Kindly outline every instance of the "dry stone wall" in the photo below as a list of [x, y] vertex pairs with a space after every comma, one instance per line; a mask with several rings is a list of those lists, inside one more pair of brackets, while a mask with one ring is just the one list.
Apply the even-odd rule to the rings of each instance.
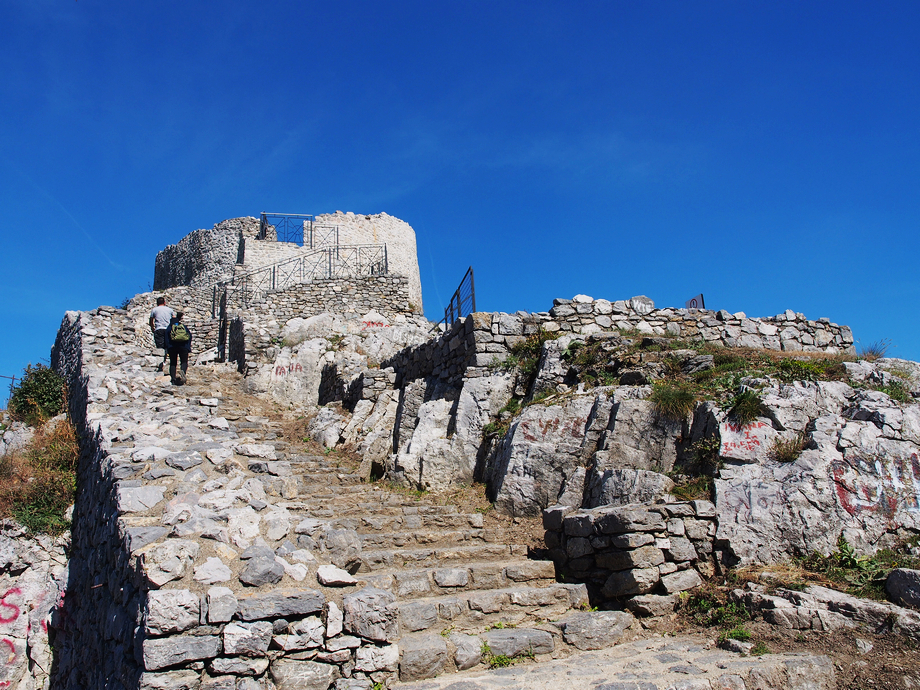
[[167, 247], [156, 255], [153, 290], [162, 290], [183, 285], [204, 288], [209, 288], [218, 282], [232, 276], [241, 254], [241, 243], [244, 237], [254, 237], [258, 230], [260, 220], [250, 217], [224, 220], [210, 229], [199, 229], [186, 236], [176, 244]]
[[577, 510], [567, 506], [554, 506], [542, 512], [546, 543], [559, 572], [565, 573], [566, 581], [587, 583], [593, 600], [621, 600], [649, 594], [663, 596], [676, 594], [702, 584], [700, 573], [707, 577], [714, 574], [713, 543], [716, 532], [716, 508], [711, 502], [699, 500], [687, 502], [636, 504]]

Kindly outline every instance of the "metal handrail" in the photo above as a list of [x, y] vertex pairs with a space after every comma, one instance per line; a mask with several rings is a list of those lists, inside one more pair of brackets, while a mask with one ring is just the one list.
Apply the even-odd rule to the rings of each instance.
[[370, 245], [332, 245], [316, 248], [298, 256], [277, 263], [262, 267], [217, 283], [214, 292], [214, 301], [216, 306], [218, 293], [232, 288], [247, 306], [254, 297], [316, 280], [355, 277], [388, 275], [388, 260], [386, 244]]

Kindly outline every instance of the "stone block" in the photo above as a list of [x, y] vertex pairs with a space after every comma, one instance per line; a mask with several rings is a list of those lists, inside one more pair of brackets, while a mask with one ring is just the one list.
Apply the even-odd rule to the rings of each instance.
[[455, 646], [454, 661], [459, 672], [475, 666], [481, 662], [481, 642], [477, 636], [455, 633], [450, 635], [448, 639]]
[[686, 569], [688, 570], [679, 571], [665, 576], [661, 578], [662, 585], [667, 593], [671, 594], [692, 589], [703, 584], [699, 575], [694, 569]]
[[222, 631], [223, 645], [224, 654], [234, 655], [263, 656], [266, 652], [271, 641], [273, 628], [272, 623], [265, 621], [257, 621], [250, 623], [242, 623], [232, 622], [226, 625]]
[[153, 671], [177, 665], [183, 662], [214, 658], [220, 653], [221, 644], [218, 635], [200, 636], [183, 635], [163, 638], [148, 638], [143, 641], [142, 650], [143, 665], [146, 670]]
[[270, 675], [275, 684], [277, 690], [327, 690], [340, 675], [339, 669], [333, 665], [308, 661], [285, 659], [279, 659], [272, 663], [270, 669]]
[[346, 595], [343, 599], [344, 621], [345, 630], [361, 637], [378, 642], [390, 642], [396, 640], [399, 634], [399, 610], [394, 596], [389, 592], [370, 587], [357, 592]]
[[498, 656], [503, 655], [509, 657], [514, 657], [523, 654], [543, 654], [552, 653], [555, 647], [552, 635], [548, 632], [541, 630], [522, 628], [516, 629], [490, 630], [481, 635], [482, 640], [487, 643], [492, 654]]
[[636, 615], [646, 617], [650, 616], [654, 617], [667, 615], [673, 613], [677, 604], [678, 598], [676, 595], [669, 595], [665, 596], [659, 595], [648, 594], [636, 596], [626, 602], [626, 608]]
[[148, 593], [145, 614], [145, 630], [150, 636], [155, 636], [184, 631], [197, 626], [200, 619], [200, 600], [198, 596], [185, 589], [152, 591]]
[[920, 607], [920, 570], [901, 568], [896, 568], [889, 573], [885, 583], [885, 588], [892, 601], [903, 606]]
[[618, 611], [616, 612], [579, 612], [568, 615], [558, 623], [563, 633], [563, 638], [566, 643], [580, 650], [596, 650], [612, 646], [619, 642], [626, 630], [634, 623], [634, 618], [630, 613]]
[[602, 589], [604, 596], [612, 598], [640, 594], [645, 594], [651, 592], [660, 580], [660, 574], [657, 567], [649, 568], [619, 571], [611, 574], [606, 581]]
[[399, 621], [401, 629], [405, 632], [414, 632], [430, 628], [436, 624], [438, 620], [438, 607], [433, 602], [419, 601], [404, 602], [399, 604]]
[[309, 589], [302, 590], [294, 589], [278, 589], [268, 592], [240, 596], [238, 604], [238, 615], [240, 619], [248, 621], [272, 618], [282, 618], [302, 616], [321, 612], [325, 603], [325, 597], [321, 592]]
[[405, 681], [417, 680], [434, 677], [444, 669], [448, 658], [446, 641], [440, 635], [434, 634], [404, 636], [399, 642], [400, 654], [399, 670], [400, 680]]
[[364, 646], [359, 648], [356, 653], [355, 662], [355, 670], [361, 672], [368, 673], [372, 673], [380, 671], [394, 671], [398, 670], [399, 662], [399, 647], [395, 644], [380, 646]]
[[207, 593], [207, 619], [209, 623], [221, 623], [230, 621], [233, 617], [237, 610], [238, 603], [235, 595], [228, 587], [210, 587]]
[[664, 553], [654, 546], [648, 545], [629, 551], [609, 552], [595, 555], [595, 559], [598, 567], [610, 570], [619, 571], [637, 568], [644, 569], [655, 567], [664, 562], [665, 558]]

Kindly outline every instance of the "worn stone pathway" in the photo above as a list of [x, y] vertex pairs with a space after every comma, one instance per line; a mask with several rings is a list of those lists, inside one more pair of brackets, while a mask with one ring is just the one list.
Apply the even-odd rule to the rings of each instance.
[[564, 659], [550, 660], [540, 663], [526, 663], [485, 672], [477, 670], [429, 680], [393, 685], [401, 690], [748, 690], [773, 690], [787, 688], [791, 690], [831, 690], [836, 687], [832, 661], [824, 656], [788, 654], [770, 654], [758, 657], [747, 657], [712, 647], [712, 640], [692, 635], [628, 642], [606, 649], [575, 654]]

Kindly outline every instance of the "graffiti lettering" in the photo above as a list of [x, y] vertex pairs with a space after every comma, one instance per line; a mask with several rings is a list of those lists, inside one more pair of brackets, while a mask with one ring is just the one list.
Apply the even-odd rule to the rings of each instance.
[[731, 432], [739, 433], [743, 431], [748, 432], [752, 430], [770, 427], [770, 424], [765, 422], [757, 421], [742, 425], [728, 421], [724, 423]]
[[363, 325], [362, 331], [370, 327], [390, 327], [390, 325], [382, 322], [363, 321], [364, 327]]
[[13, 612], [10, 614], [0, 613], [0, 623], [4, 624], [13, 622], [20, 615], [20, 610], [18, 606], [5, 601], [8, 596], [21, 594], [21, 590], [18, 588], [11, 588], [0, 597], [0, 609], [6, 609]]
[[298, 372], [302, 372], [302, 367], [298, 362], [293, 364], [289, 364], [286, 366], [282, 365], [278, 365], [275, 369], [274, 374], [279, 377], [284, 377], [289, 373]]
[[915, 453], [908, 459], [896, 457], [839, 461], [833, 463], [831, 470], [837, 496], [841, 506], [851, 515], [857, 518], [862, 512], [879, 514], [890, 519], [894, 518], [898, 511], [920, 512], [920, 460]]

